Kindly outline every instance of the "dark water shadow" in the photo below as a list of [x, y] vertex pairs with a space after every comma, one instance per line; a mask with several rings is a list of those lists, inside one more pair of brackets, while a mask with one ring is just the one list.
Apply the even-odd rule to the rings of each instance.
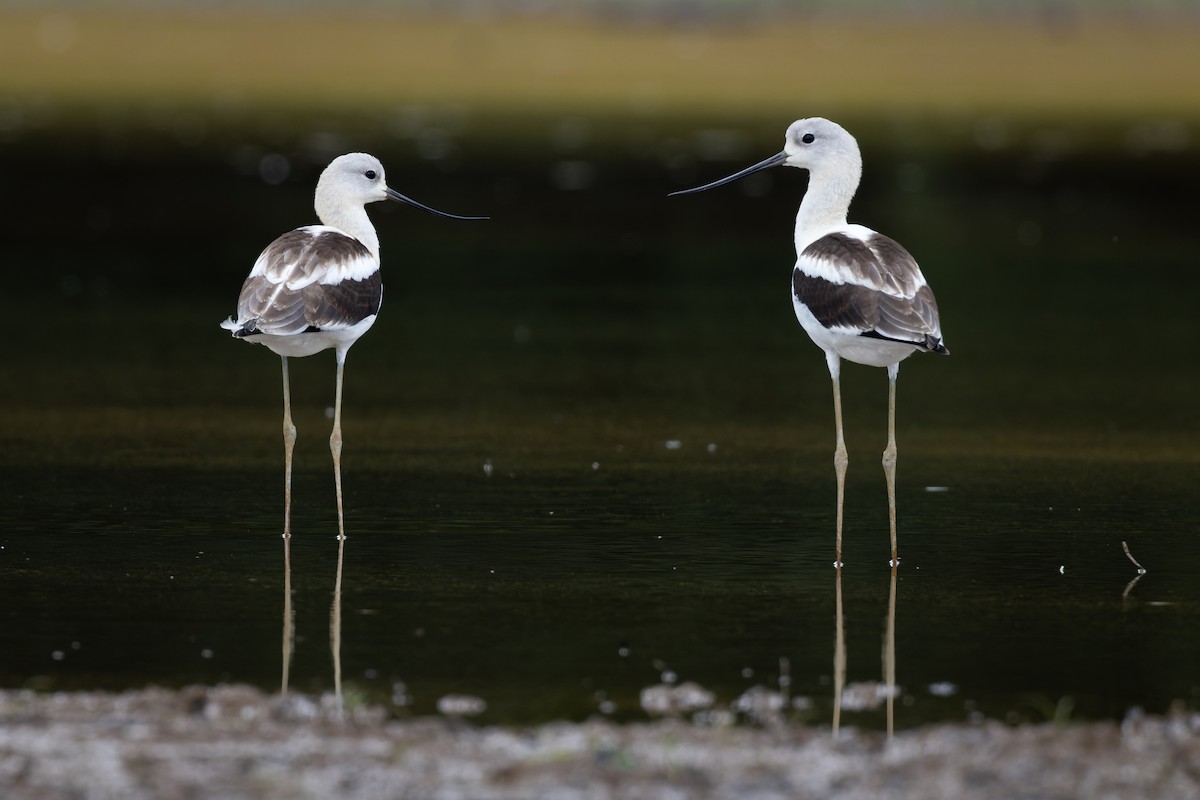
[[[881, 372], [847, 368], [843, 377], [849, 457], [844, 586], [828, 591], [832, 485], [827, 374], [795, 323], [784, 287], [794, 256], [788, 234], [803, 182], [778, 180], [758, 195], [668, 206], [669, 173], [653, 160], [601, 163], [594, 192], [566, 193], [546, 184], [544, 162], [479, 154], [477, 162], [421, 163], [386, 141], [381, 152], [422, 198], [499, 187], [493, 228], [447, 235], [390, 211], [380, 216], [388, 298], [379, 322], [353, 353], [346, 424], [347, 520], [356, 545], [351, 582], [326, 537], [336, 524], [324, 429], [329, 361], [316, 357], [296, 362], [297, 530], [278, 573], [278, 384], [269, 354], [231, 341], [218, 328], [264, 236], [309, 218], [315, 166], [298, 157], [291, 181], [274, 188], [234, 170], [225, 153], [172, 150], [48, 153], [28, 143], [5, 151], [14, 197], [10, 266], [17, 305], [38, 309], [36, 321], [20, 326], [0, 370], [0, 605], [6, 637], [0, 684], [89, 689], [231, 681], [380, 700], [398, 715], [436, 713], [436, 699], [454, 691], [487, 699], [483, 723], [582, 719], [608, 708], [616, 719], [643, 719], [637, 697], [665, 662], [727, 703], [788, 665], [791, 691], [827, 720], [830, 681], [852, 684], [878, 656], [880, 614], [887, 511], [875, 457], [882, 444]], [[951, 359], [906, 361], [901, 415], [900, 532], [906, 560], [894, 583], [906, 606], [886, 627], [903, 682], [890, 723], [857, 713], [854, 724], [902, 727], [945, 719], [1043, 720], [1067, 696], [1077, 717], [1119, 719], [1133, 706], [1155, 711], [1197, 702], [1200, 619], [1197, 468], [1197, 375], [1188, 349], [1197, 277], [1188, 217], [1170, 197], [1195, 157], [1134, 160], [1114, 154], [1046, 162], [1016, 151], [924, 158], [919, 152], [875, 153], [855, 213], [902, 239], [919, 257], [941, 303]], [[95, 206], [60, 216], [47, 163], [94, 187]], [[829, 675], [828, 620], [843, 616], [844, 676]], [[891, 178], [919, 158], [928, 168], [925, 192], [909, 193]], [[1121, 541], [1155, 574], [1132, 585]], [[190, 188], [174, 207], [147, 205], [181, 182]], [[196, 222], [229, 222], [220, 237], [195, 237]], [[1154, 320], [1155, 346], [1134, 335]], [[278, 605], [284, 592], [281, 675]], [[411, 703], [391, 703], [401, 684]]]

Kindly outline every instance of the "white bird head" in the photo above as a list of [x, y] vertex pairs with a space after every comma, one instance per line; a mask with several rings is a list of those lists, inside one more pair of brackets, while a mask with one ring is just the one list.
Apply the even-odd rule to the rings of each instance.
[[376, 157], [365, 153], [349, 153], [335, 158], [323, 171], [318, 181], [315, 199], [315, 205], [318, 217], [327, 222], [341, 217], [351, 208], [362, 208], [365, 204], [389, 199], [410, 205], [433, 214], [454, 219], [470, 220], [487, 219], [479, 216], [462, 216], [436, 210], [401, 194], [387, 186], [383, 166]]
[[857, 176], [861, 174], [861, 156], [857, 142], [853, 136], [840, 125], [824, 118], [816, 117], [794, 121], [786, 130], [783, 165], [816, 170], [829, 166], [840, 171], [854, 172]]
[[754, 173], [776, 166], [790, 166], [808, 169], [812, 173], [827, 173], [837, 177], [841, 183], [852, 183], [850, 190], [851, 196], [861, 176], [862, 163], [857, 141], [840, 125], [824, 118], [815, 117], [795, 121], [787, 128], [784, 150], [771, 157], [729, 176], [695, 188], [672, 192], [671, 196], [702, 191], [724, 185]]
[[387, 199], [387, 190], [384, 169], [380, 161], [373, 156], [365, 153], [349, 153], [336, 158], [321, 172], [316, 191], [316, 202], [319, 214], [322, 201], [333, 201], [341, 205], [362, 205]]

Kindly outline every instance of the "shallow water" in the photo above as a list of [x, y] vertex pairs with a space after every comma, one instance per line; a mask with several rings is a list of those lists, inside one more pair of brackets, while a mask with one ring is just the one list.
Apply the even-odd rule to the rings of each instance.
[[[387, 269], [384, 314], [347, 361], [345, 425], [346, 527], [339, 650], [345, 696], [397, 703], [397, 713], [432, 713], [446, 693], [478, 695], [488, 703], [482, 721], [522, 722], [603, 714], [639, 718], [639, 690], [668, 678], [700, 683], [726, 705], [755, 684], [778, 690], [783, 665], [796, 719], [828, 724], [833, 710], [836, 602], [833, 556], [832, 418], [824, 361], [794, 323], [785, 293], [791, 258], [788, 226], [804, 177], [778, 176], [762, 197], [741, 192], [657, 202], [670, 182], [652, 166], [606, 170], [592, 193], [561, 192], [523, 161], [516, 191], [489, 164], [391, 178], [396, 187], [441, 208], [494, 214], [488, 227], [458, 227], [390, 209], [376, 214]], [[894, 652], [898, 727], [940, 719], [1106, 717], [1200, 702], [1200, 614], [1195, 363], [1187, 342], [1198, 287], [1189, 244], [1152, 180], [1196, 168], [1192, 161], [1108, 170], [1118, 185], [1096, 190], [1095, 162], [1067, 162], [1014, 182], [1001, 158], [962, 158], [933, 171], [922, 194], [869, 183], [853, 215], [907, 241], [938, 293], [951, 358], [913, 357], [901, 369], [898, 437], [901, 565], [897, 575]], [[0, 605], [4, 610], [0, 684], [51, 689], [231, 681], [280, 686], [285, 632], [278, 359], [229, 339], [217, 328], [266, 232], [306, 221], [312, 174], [271, 189], [221, 171], [218, 160], [167, 152], [151, 163], [116, 160], [93, 174], [104, 203], [71, 212], [47, 260], [42, 217], [21, 219], [10, 274], [21, 272], [25, 321], [1, 371]], [[296, 641], [289, 688], [320, 691], [334, 686], [330, 633], [337, 546], [327, 441], [333, 358], [292, 361], [298, 444], [290, 582]], [[842, 595], [848, 683], [882, 682], [891, 575], [881, 468], [887, 386], [883, 372], [847, 366], [844, 381], [850, 466]], [[210, 227], [223, 218], [224, 198], [249, 194], [224, 235], [172, 249], [190, 218]], [[196, 177], [196, 193], [173, 211], [153, 205], [166, 182]], [[845, 706], [840, 722], [882, 728], [885, 711]], [[1123, 540], [1149, 572], [1141, 578], [1121, 549]]]

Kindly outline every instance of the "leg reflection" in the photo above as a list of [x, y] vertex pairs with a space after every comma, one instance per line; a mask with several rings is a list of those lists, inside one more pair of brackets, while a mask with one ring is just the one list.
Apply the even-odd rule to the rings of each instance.
[[842, 700], [846, 677], [846, 659], [842, 591], [842, 570], [837, 568], [835, 580], [835, 599], [836, 607], [835, 618], [836, 622], [834, 664], [834, 701], [832, 729], [835, 738], [839, 731]]
[[330, 644], [334, 670], [335, 700], [340, 710], [342, 703], [341, 635], [341, 595], [345, 538], [341, 537], [338, 541], [338, 553], [335, 583], [331, 611], [330, 634]]
[[887, 736], [890, 740], [894, 734], [894, 702], [896, 691], [895, 632], [897, 596], [897, 566], [894, 559], [891, 574], [888, 613], [884, 639], [883, 654], [883, 668], [885, 685], [886, 721]]
[[282, 661], [281, 694], [286, 695], [288, 691], [290, 666], [294, 651], [295, 631], [290, 572], [290, 536], [285, 535], [283, 539], [284, 547], [284, 595], [282, 645]]

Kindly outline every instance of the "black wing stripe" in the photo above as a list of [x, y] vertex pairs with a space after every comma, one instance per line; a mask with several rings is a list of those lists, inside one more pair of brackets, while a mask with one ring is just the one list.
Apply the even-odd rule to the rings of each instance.
[[796, 268], [793, 274], [793, 289], [796, 299], [806, 306], [818, 321], [826, 328], [844, 328], [864, 331], [872, 329], [879, 317], [877, 293], [863, 287], [846, 284], [836, 284], [822, 278], [811, 276]]
[[911, 300], [895, 297], [887, 293], [849, 284], [837, 284], [822, 278], [809, 275], [796, 268], [793, 273], [793, 291], [797, 300], [806, 306], [823, 327], [857, 331], [860, 335], [902, 342], [939, 352], [946, 352], [937, 333], [937, 308], [932, 292], [924, 285]]
[[376, 271], [363, 280], [344, 280], [338, 283], [329, 285], [313, 284], [302, 290], [305, 318], [308, 325], [321, 329], [349, 327], [378, 312], [382, 302], [382, 286], [381, 273]]

